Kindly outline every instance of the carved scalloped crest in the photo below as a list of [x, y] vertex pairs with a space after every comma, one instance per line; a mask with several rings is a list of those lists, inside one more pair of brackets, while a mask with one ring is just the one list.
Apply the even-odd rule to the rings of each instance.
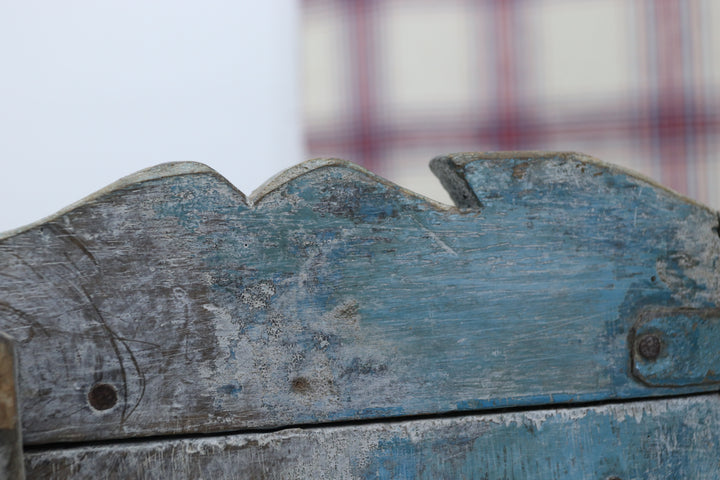
[[[334, 158], [319, 158], [305, 161], [283, 171], [272, 177], [260, 186], [248, 197], [234, 186], [218, 172], [205, 164], [194, 162], [172, 162], [156, 165], [129, 175], [80, 200], [52, 215], [25, 226], [5, 232], [0, 232], [0, 239], [9, 237], [40, 224], [51, 221], [73, 209], [116, 191], [137, 186], [146, 182], [185, 175], [211, 175], [236, 190], [242, 203], [252, 205], [262, 200], [264, 196], [282, 186], [316, 169], [332, 167], [337, 168], [344, 168], [366, 176], [377, 182], [397, 189], [409, 196], [423, 199], [438, 206], [438, 202], [403, 188], [351, 162]], [[474, 162], [485, 163], [492, 167], [490, 173], [501, 173], [509, 168], [511, 162], [538, 163], [560, 159], [609, 173], [622, 174], [677, 197], [679, 201], [693, 203], [700, 207], [708, 208], [680, 194], [671, 190], [636, 172], [614, 165], [606, 163], [584, 154], [572, 152], [543, 152], [519, 151], [517, 152], [461, 153], [439, 156], [431, 160], [430, 167], [457, 206], [468, 209], [480, 209], [481, 205], [477, 195], [466, 179], [466, 167]], [[587, 178], [592, 179], [595, 175], [588, 173]], [[493, 181], [492, 174], [487, 180]]]
[[131, 175], [47, 219], [0, 236], [0, 328], [18, 339], [25, 442], [32, 444], [200, 432], [216, 432], [374, 418], [601, 400], [638, 398], [717, 390], [716, 384], [694, 384], [676, 388], [650, 386], [636, 379], [629, 367], [633, 348], [629, 336], [639, 314], [651, 307], [714, 309], [720, 307], [720, 240], [716, 213], [638, 176], [579, 154], [515, 152], [503, 154], [460, 154], [434, 159], [431, 166], [460, 208], [446, 206], [410, 192], [350, 163], [331, 159], [311, 160], [279, 174], [247, 198], [211, 168], [195, 163], [165, 164]]

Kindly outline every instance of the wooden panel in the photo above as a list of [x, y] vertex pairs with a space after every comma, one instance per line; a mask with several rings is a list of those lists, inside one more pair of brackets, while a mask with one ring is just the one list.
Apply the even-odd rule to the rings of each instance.
[[0, 326], [18, 339], [25, 441], [31, 444], [195, 432], [213, 432], [392, 416], [675, 394], [712, 390], [717, 386], [652, 387], [632, 376], [630, 332], [643, 308], [718, 308], [720, 247], [717, 214], [645, 180], [576, 154], [510, 154], [510, 158], [474, 155], [451, 156], [434, 162], [463, 208], [447, 207], [416, 196], [353, 165], [333, 160], [310, 161], [286, 172], [248, 199], [210, 169], [196, 164], [167, 164], [130, 177], [53, 217], [0, 238]]
[[312, 478], [345, 479], [438, 479], [446, 478], [509, 479], [641, 479], [646, 480], [717, 479], [720, 465], [720, 396], [708, 395], [691, 398], [583, 408], [539, 411], [328, 428], [292, 429], [266, 434], [254, 434], [96, 446], [27, 453], [26, 466], [30, 478], [51, 478], [96, 479], [101, 472], [104, 478], [141, 478], [289, 479]]

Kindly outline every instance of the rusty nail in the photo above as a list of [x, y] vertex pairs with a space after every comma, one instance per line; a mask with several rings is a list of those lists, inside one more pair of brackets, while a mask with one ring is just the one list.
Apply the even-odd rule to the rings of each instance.
[[93, 386], [88, 394], [88, 400], [91, 406], [96, 410], [102, 411], [103, 410], [108, 410], [116, 405], [118, 398], [117, 392], [114, 386], [104, 383], [100, 383]]
[[643, 357], [648, 360], [653, 360], [657, 358], [660, 352], [661, 348], [661, 344], [660, 340], [658, 336], [654, 334], [645, 334], [640, 337], [637, 342], [638, 350], [639, 354]]

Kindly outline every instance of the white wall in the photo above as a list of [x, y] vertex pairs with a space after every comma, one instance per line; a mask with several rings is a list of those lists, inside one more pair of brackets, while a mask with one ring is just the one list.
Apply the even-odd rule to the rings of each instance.
[[299, 107], [298, 56], [299, 1], [295, 0], [178, 1], [174, 0], [77, 1], [27, 0], [0, 2], [0, 232], [38, 220], [128, 174], [156, 164], [171, 161], [199, 161], [216, 169], [247, 194], [279, 170], [303, 160]]

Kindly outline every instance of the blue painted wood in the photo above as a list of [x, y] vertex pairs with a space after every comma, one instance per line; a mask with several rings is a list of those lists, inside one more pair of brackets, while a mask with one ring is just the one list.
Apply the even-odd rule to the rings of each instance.
[[[665, 308], [663, 309], [651, 309], [641, 314], [637, 325], [632, 331], [633, 357], [633, 372], [640, 379], [651, 386], [677, 386], [709, 384], [717, 385], [720, 381], [720, 309], [709, 309]], [[657, 355], [643, 355], [641, 344], [646, 338], [658, 345], [654, 347]]]
[[[632, 328], [647, 307], [718, 309], [720, 240], [717, 214], [637, 176], [578, 154], [513, 153], [506, 155], [455, 155], [436, 160], [434, 166], [462, 208], [449, 207], [424, 199], [348, 163], [334, 160], [310, 161], [286, 172], [247, 199], [211, 169], [195, 164], [170, 164], [128, 178], [54, 217], [0, 238], [0, 326], [18, 339], [25, 439], [32, 443], [273, 427], [333, 421], [615, 399], [632, 399], [715, 390], [715, 384], [653, 386], [632, 373]], [[117, 405], [101, 410], [92, 406], [89, 395], [98, 384], [117, 393]]]
[[66, 477], [76, 479], [97, 478], [98, 471], [115, 476], [110, 478], [157, 478], [290, 479], [313, 478], [346, 479], [520, 479], [567, 480], [590, 479], [694, 480], [717, 479], [719, 475], [718, 456], [720, 449], [720, 397], [714, 394], [682, 399], [647, 401], [587, 408], [558, 409], [328, 428], [290, 429], [272, 433], [236, 435], [78, 447], [71, 449], [27, 453], [28, 474], [33, 478]]

